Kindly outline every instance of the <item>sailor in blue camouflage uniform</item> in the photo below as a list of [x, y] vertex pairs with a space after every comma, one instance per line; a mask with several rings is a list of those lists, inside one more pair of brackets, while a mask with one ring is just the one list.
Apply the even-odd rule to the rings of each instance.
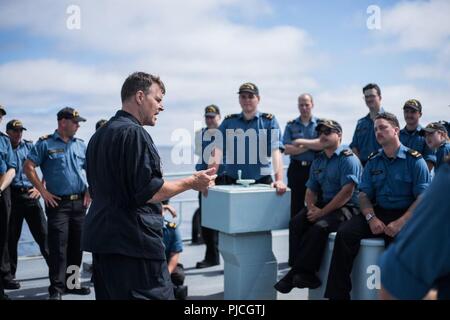
[[[241, 179], [254, 179], [256, 183], [271, 184], [276, 188], [278, 194], [283, 194], [286, 190], [286, 186], [283, 181], [283, 176], [282, 153], [284, 149], [281, 136], [281, 131], [278, 122], [273, 114], [259, 112], [257, 107], [260, 101], [260, 96], [258, 87], [252, 83], [245, 83], [240, 86], [238, 93], [242, 112], [226, 116], [219, 128], [223, 137], [222, 141], [215, 140], [215, 147], [214, 162], [213, 166], [217, 168], [223, 157], [224, 165], [225, 184], [234, 184], [238, 178], [238, 171], [241, 170], [242, 174]], [[271, 177], [272, 171], [272, 163], [274, 169], [275, 183]]]
[[403, 109], [404, 114], [404, 118], [406, 122], [406, 126], [400, 130], [400, 142], [405, 146], [411, 149], [418, 151], [423, 157], [426, 162], [430, 172], [436, 161], [436, 157], [435, 152], [428, 147], [425, 141], [425, 139], [422, 133], [422, 127], [419, 123], [419, 120], [422, 115], [422, 106], [419, 100], [414, 99], [410, 99], [405, 102]]
[[362, 167], [360, 161], [352, 151], [341, 146], [342, 136], [342, 126], [334, 120], [318, 120], [317, 129], [324, 151], [318, 155], [311, 165], [311, 172], [307, 184], [306, 199], [307, 207], [291, 219], [289, 226], [289, 231], [292, 236], [293, 268], [275, 285], [275, 289], [282, 293], [289, 293], [293, 287], [314, 289], [320, 286], [321, 282], [316, 275], [319, 270], [324, 250], [328, 241], [328, 234], [336, 231], [340, 224], [358, 213], [357, 187], [360, 182], [362, 171]]
[[11, 274], [13, 278], [15, 278], [17, 267], [18, 254], [17, 254], [18, 244], [21, 234], [24, 219], [25, 220], [34, 239], [40, 249], [41, 254], [48, 265], [49, 253], [47, 243], [47, 223], [42, 206], [39, 201], [40, 195], [36, 188], [35, 189], [23, 171], [23, 164], [33, 146], [32, 141], [22, 139], [23, 130], [27, 130], [23, 125], [21, 121], [15, 119], [8, 122], [6, 127], [7, 133], [10, 138], [17, 167], [16, 174], [11, 184], [11, 209], [10, 228], [8, 246]]
[[179, 226], [176, 219], [177, 215], [175, 208], [170, 205], [168, 200], [162, 202], [163, 204], [164, 227], [163, 228], [163, 240], [165, 248], [165, 255], [167, 262], [168, 270], [170, 274], [170, 277], [174, 287], [174, 293], [175, 299], [181, 300], [185, 300], [187, 296], [188, 287], [184, 285], [185, 273], [183, 264], [179, 263], [180, 255], [183, 250], [183, 243], [180, 231], [179, 230]]
[[305, 206], [304, 202], [306, 189], [306, 182], [308, 181], [311, 164], [314, 159], [316, 152], [322, 150], [316, 129], [318, 119], [311, 114], [314, 107], [313, 97], [306, 93], [299, 96], [298, 101], [298, 107], [300, 112], [300, 116], [290, 121], [286, 125], [283, 137], [283, 142], [285, 149], [285, 154], [290, 156], [290, 164], [287, 172], [288, 186], [291, 190], [291, 218], [303, 209]]
[[359, 157], [363, 166], [365, 166], [369, 155], [381, 148], [375, 137], [374, 126], [374, 120], [377, 114], [385, 111], [381, 106], [381, 90], [377, 84], [369, 83], [362, 89], [364, 96], [365, 102], [369, 110], [369, 114], [366, 116], [358, 120], [350, 147], [355, 154]]
[[440, 122], [434, 122], [427, 125], [423, 130], [427, 144], [431, 149], [436, 150], [436, 158], [435, 171], [437, 172], [444, 160], [450, 153], [450, 141], [446, 127]]
[[450, 190], [450, 157], [447, 157], [414, 212], [411, 219], [393, 243], [383, 255], [380, 262], [382, 288], [380, 296], [384, 299], [390, 299], [394, 298], [408, 300], [415, 300], [422, 299], [431, 288], [437, 288], [437, 300], [450, 300], [450, 202], [448, 198], [448, 190]]
[[[221, 117], [219, 107], [213, 104], [206, 106], [204, 115], [206, 127], [203, 128], [196, 133], [195, 140], [195, 152], [199, 157], [199, 163], [197, 163], [195, 167], [196, 171], [207, 170], [213, 147], [213, 143], [215, 139], [215, 133], [219, 133], [218, 126], [219, 128]], [[201, 234], [206, 246], [205, 256], [203, 260], [196, 263], [196, 268], [199, 269], [219, 265], [220, 263], [220, 256], [218, 248], [218, 231], [202, 226], [201, 229]], [[217, 172], [218, 176], [215, 181], [216, 185], [224, 184], [223, 165], [220, 165]], [[199, 201], [199, 219], [201, 224], [201, 192], [198, 193]]]
[[[14, 178], [17, 168], [17, 164], [15, 161], [9, 137], [0, 131], [0, 300], [9, 299], [8, 296], [4, 293], [4, 289], [18, 289], [20, 286], [18, 282], [12, 279], [9, 261], [8, 247], [9, 225], [11, 210], [10, 184]], [[6, 110], [0, 105], [0, 122], [6, 114]]]
[[[81, 233], [87, 208], [91, 201], [89, 196], [85, 174], [85, 158], [86, 146], [83, 140], [74, 137], [79, 127], [79, 122], [86, 121], [78, 112], [72, 108], [67, 107], [60, 110], [57, 115], [58, 128], [54, 133], [41, 137], [29, 153], [28, 157], [24, 164], [24, 171], [31, 182], [41, 195], [45, 203], [48, 222], [49, 270], [50, 285], [49, 290], [49, 299], [60, 300], [63, 293], [68, 293], [85, 295], [90, 293], [90, 288], [79, 286], [79, 284], [66, 286], [66, 278], [73, 274], [66, 273], [69, 266], [75, 266], [80, 267], [82, 259], [81, 242]], [[40, 180], [34, 167], [40, 166], [45, 182], [45, 186]]]
[[383, 237], [387, 246], [402, 228], [411, 215], [412, 211], [419, 201], [418, 197], [425, 191], [430, 182], [430, 174], [424, 159], [417, 151], [410, 149], [401, 144], [399, 138], [399, 123], [395, 115], [388, 113], [379, 113], [375, 119], [375, 129], [376, 137], [382, 148], [370, 156], [363, 173], [359, 195], [360, 209], [362, 213], [341, 224], [337, 232], [328, 277], [325, 297], [331, 299], [350, 299], [351, 285], [350, 276], [354, 260], [359, 250], [361, 238]]
[[[300, 116], [287, 123], [283, 137], [283, 142], [285, 149], [285, 154], [290, 155], [290, 162], [287, 173], [288, 182], [288, 186], [291, 190], [291, 219], [305, 207], [306, 182], [308, 181], [311, 164], [314, 159], [316, 152], [322, 149], [316, 130], [318, 119], [312, 115], [312, 110], [314, 106], [313, 98], [311, 94], [305, 93], [299, 96], [298, 101], [298, 107], [300, 112]], [[288, 262], [289, 266], [293, 266], [292, 235], [289, 233], [289, 255]]]

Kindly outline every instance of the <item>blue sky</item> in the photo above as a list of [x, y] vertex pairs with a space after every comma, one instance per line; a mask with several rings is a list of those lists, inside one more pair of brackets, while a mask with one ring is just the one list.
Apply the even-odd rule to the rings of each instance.
[[[350, 141], [357, 119], [368, 113], [362, 98], [361, 88], [368, 82], [377, 82], [382, 90], [384, 108], [397, 114], [404, 124], [401, 107], [408, 98], [418, 98], [424, 105], [423, 123], [441, 119], [450, 120], [450, 23], [446, 15], [450, 10], [450, 2], [445, 0], [423, 1], [268, 1], [259, 0], [173, 1], [61, 1], [41, 0], [16, 2], [0, 0], [0, 102], [9, 111], [1, 125], [14, 118], [21, 119], [28, 128], [27, 138], [35, 140], [41, 135], [52, 132], [56, 126], [56, 112], [65, 105], [76, 107], [88, 120], [79, 130], [79, 137], [88, 140], [98, 119], [111, 117], [120, 105], [120, 87], [126, 76], [133, 71], [141, 70], [160, 75], [166, 84], [165, 112], [160, 115], [156, 128], [147, 128], [159, 145], [177, 144], [181, 135], [185, 144], [201, 124], [203, 108], [212, 103], [219, 105], [224, 114], [240, 112], [236, 92], [241, 82], [252, 81], [261, 88], [261, 111], [275, 113], [283, 130], [287, 121], [297, 116], [296, 97], [303, 92], [311, 92], [315, 99], [315, 115], [340, 121], [344, 128], [344, 142]], [[81, 29], [67, 30], [67, 7], [73, 3], [80, 8]], [[368, 30], [366, 23], [369, 16], [366, 11], [370, 4], [380, 7], [381, 30]]]

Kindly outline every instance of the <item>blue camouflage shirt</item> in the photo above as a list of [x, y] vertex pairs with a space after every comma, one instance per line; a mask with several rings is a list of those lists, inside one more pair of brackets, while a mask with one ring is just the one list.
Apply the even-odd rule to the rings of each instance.
[[238, 179], [238, 170], [242, 170], [242, 179], [253, 179], [257, 180], [272, 173], [271, 156], [272, 150], [277, 149], [285, 150], [282, 142], [281, 131], [278, 123], [274, 115], [270, 114], [257, 112], [254, 118], [246, 121], [242, 112], [239, 114], [233, 114], [226, 117], [219, 128], [224, 138], [222, 148], [218, 142], [217, 146], [223, 151], [224, 163], [224, 173], [234, 179]]
[[23, 168], [23, 164], [27, 158], [29, 151], [32, 149], [33, 145], [32, 141], [22, 140], [17, 147], [18, 148], [13, 149], [14, 156], [17, 166], [16, 174], [11, 184], [13, 186], [19, 188], [28, 188], [33, 187], [32, 183], [29, 180], [25, 174]]
[[[376, 151], [381, 148], [376, 139], [374, 128], [374, 122], [371, 118], [369, 113], [368, 115], [358, 120], [352, 141], [349, 147], [352, 148], [356, 148], [358, 151], [360, 160], [365, 163], [370, 154]], [[384, 112], [384, 108], [380, 108], [380, 113]]]
[[169, 225], [170, 224], [166, 222], [164, 223], [163, 232], [163, 240], [165, 247], [165, 255], [168, 262], [169, 258], [170, 260], [171, 254], [178, 253], [179, 253], [183, 251], [183, 245], [181, 235], [178, 227], [173, 227]]
[[446, 141], [437, 149], [436, 154], [436, 162], [435, 171], [437, 171], [440, 167], [442, 163], [443, 163], [445, 159], [450, 153], [450, 143], [449, 141]]
[[362, 166], [360, 161], [352, 151], [341, 146], [336, 149], [331, 158], [328, 158], [325, 152], [321, 152], [313, 162], [311, 166], [309, 178], [306, 184], [307, 188], [316, 193], [322, 191], [323, 202], [327, 203], [330, 202], [340, 191], [345, 185], [352, 182], [355, 183], [355, 189], [349, 202], [359, 207], [357, 197], [358, 193], [357, 188], [360, 182], [362, 173]]
[[15, 161], [9, 136], [1, 132], [0, 133], [0, 174], [5, 174], [9, 169], [13, 168], [17, 170], [17, 165], [16, 161]]
[[419, 125], [415, 130], [411, 132], [405, 129], [406, 127], [400, 130], [400, 140], [403, 145], [409, 148], [417, 151], [422, 154], [425, 161], [429, 161], [435, 163], [436, 161], [436, 157], [435, 152], [428, 147], [425, 140], [425, 137], [421, 135], [422, 127]]
[[[206, 170], [208, 167], [208, 163], [211, 153], [207, 151], [212, 151], [214, 145], [213, 142], [215, 141], [216, 135], [221, 134], [220, 130], [214, 129], [208, 130], [208, 128], [203, 128], [196, 133], [195, 140], [195, 152], [199, 157], [199, 163], [196, 164], [195, 168], [197, 171]], [[223, 173], [223, 165], [220, 165], [217, 174], [219, 175]], [[205, 149], [209, 146], [211, 150], [207, 150], [206, 154], [208, 155], [204, 156]]]
[[[316, 130], [317, 122], [318, 118], [314, 117], [313, 116], [307, 126], [302, 123], [300, 117], [297, 118], [288, 122], [285, 129], [283, 137], [283, 145], [292, 144], [292, 141], [299, 138], [306, 139], [314, 139], [318, 137], [318, 134]], [[313, 162], [316, 152], [309, 150], [305, 152], [297, 155], [290, 155], [290, 159], [294, 160]]]
[[428, 186], [431, 180], [429, 171], [425, 161], [419, 153], [404, 146], [400, 145], [397, 155], [394, 159], [389, 159], [381, 148], [376, 154], [369, 157], [369, 160], [365, 166], [360, 187], [360, 191], [365, 193], [373, 202], [385, 209], [400, 209], [409, 208], [415, 200]]
[[[430, 186], [422, 198], [409, 220], [381, 258], [380, 264], [381, 272], [381, 281], [386, 290], [399, 299], [422, 299], [433, 286], [438, 278], [450, 275], [450, 202], [448, 198], [448, 191], [450, 187], [450, 164], [443, 164]], [[443, 288], [438, 286], [438, 296]], [[443, 284], [448, 286], [448, 282]], [[446, 299], [450, 297], [441, 297]]]
[[49, 192], [55, 195], [61, 196], [82, 193], [86, 191], [87, 185], [86, 178], [83, 169], [85, 169], [85, 159], [86, 147], [83, 140], [74, 137], [66, 143], [62, 139], [56, 130], [54, 133], [40, 138], [39, 140], [30, 151], [27, 158], [32, 161], [36, 166], [40, 166], [44, 178], [46, 182], [46, 187]]

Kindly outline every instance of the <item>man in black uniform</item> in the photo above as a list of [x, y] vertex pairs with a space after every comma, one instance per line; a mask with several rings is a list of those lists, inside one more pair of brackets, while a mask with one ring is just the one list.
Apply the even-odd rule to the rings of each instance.
[[215, 168], [198, 172], [187, 178], [171, 181], [163, 181], [160, 157], [151, 137], [143, 126], [147, 125], [155, 126], [158, 113], [164, 110], [162, 101], [165, 90], [164, 84], [158, 77], [142, 72], [132, 73], [125, 81], [121, 91], [122, 107], [90, 140], [87, 151], [87, 177], [93, 201], [85, 222], [82, 241], [82, 248], [93, 253], [95, 298], [102, 300], [121, 299], [173, 299], [173, 289], [166, 260], [162, 236], [163, 220], [161, 202], [189, 189], [206, 192], [208, 187], [216, 179]]
[[32, 235], [34, 239], [39, 246], [41, 253], [48, 265], [49, 252], [47, 244], [47, 224], [41, 204], [39, 202], [40, 194], [28, 179], [23, 170], [23, 164], [26, 159], [29, 152], [33, 146], [32, 141], [22, 139], [23, 130], [26, 130], [21, 121], [17, 120], [12, 120], [7, 123], [7, 133], [10, 138], [17, 167], [17, 172], [11, 184], [11, 211], [9, 241], [8, 240], [11, 275], [15, 278], [17, 267], [17, 248], [21, 233], [24, 219], [25, 219]]

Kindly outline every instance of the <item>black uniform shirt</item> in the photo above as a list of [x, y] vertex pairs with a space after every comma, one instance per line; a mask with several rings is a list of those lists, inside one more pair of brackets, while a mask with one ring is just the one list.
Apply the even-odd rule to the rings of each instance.
[[82, 249], [94, 253], [120, 254], [133, 257], [142, 258], [164, 260], [164, 247], [162, 238], [163, 218], [161, 214], [161, 204], [150, 204], [146, 203], [163, 186], [160, 157], [151, 137], [147, 132], [132, 115], [121, 110], [94, 134], [89, 143], [86, 155], [87, 165], [87, 177], [91, 196], [93, 200], [85, 221], [82, 240]]

